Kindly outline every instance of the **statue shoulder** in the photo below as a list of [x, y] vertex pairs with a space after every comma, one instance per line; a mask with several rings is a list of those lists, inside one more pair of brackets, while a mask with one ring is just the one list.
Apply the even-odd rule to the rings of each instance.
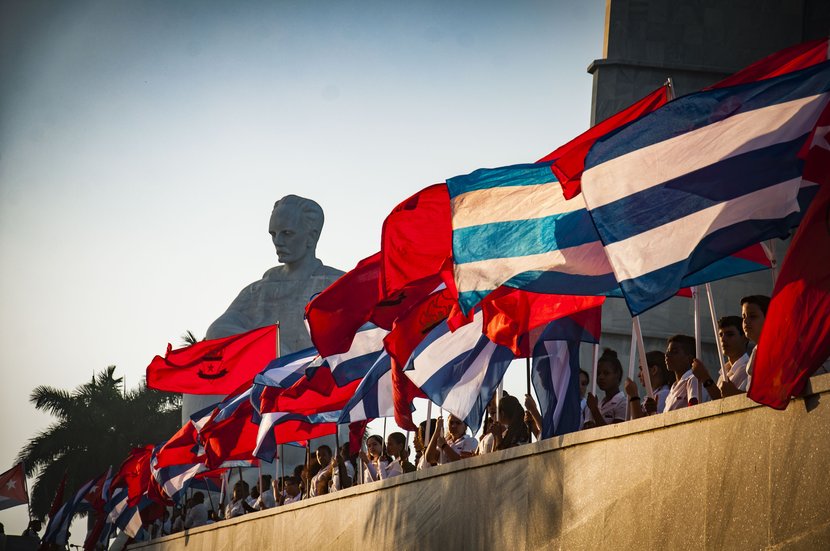
[[323, 265], [321, 264], [315, 271], [313, 275], [315, 276], [332, 277], [338, 278], [344, 274], [345, 272], [330, 266]]

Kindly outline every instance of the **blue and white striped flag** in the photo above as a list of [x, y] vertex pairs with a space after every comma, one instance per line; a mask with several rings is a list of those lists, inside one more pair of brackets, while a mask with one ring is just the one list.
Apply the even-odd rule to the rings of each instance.
[[344, 386], [356, 380], [363, 378], [381, 354], [383, 350], [383, 338], [390, 332], [370, 323], [365, 323], [355, 335], [350, 348], [347, 352], [326, 357], [325, 361], [329, 365], [333, 379], [338, 386]]
[[277, 445], [289, 442], [277, 442], [275, 427], [289, 421], [296, 421], [310, 425], [318, 425], [326, 423], [336, 423], [342, 411], [332, 411], [309, 415], [281, 412], [268, 412], [261, 414], [255, 448], [252, 454], [256, 458], [272, 463], [277, 456]]
[[617, 286], [612, 270], [581, 196], [566, 200], [548, 162], [478, 170], [468, 175], [447, 179], [451, 201], [453, 236], [454, 279], [459, 293], [459, 301], [465, 312], [501, 285], [537, 292], [576, 295], [600, 295], [616, 292]]
[[482, 334], [483, 314], [477, 311], [472, 322], [451, 333], [445, 321], [431, 331], [413, 353], [404, 372], [431, 400], [467, 423], [474, 433], [480, 428], [485, 409], [514, 356], [509, 348], [495, 344]]
[[384, 351], [362, 380], [354, 395], [344, 407], [338, 421], [339, 424], [346, 424], [363, 420], [394, 416], [394, 410], [392, 384], [391, 359], [388, 354]]
[[598, 342], [597, 337], [580, 324], [567, 317], [549, 323], [542, 332], [533, 350], [531, 378], [539, 403], [539, 409], [542, 417], [541, 438], [547, 438], [579, 430], [582, 424], [579, 385], [579, 351], [581, 342]]
[[796, 156], [830, 97], [830, 61], [809, 68], [762, 81], [696, 93], [678, 99], [596, 142], [587, 157], [582, 182], [583, 195], [631, 312], [636, 315], [673, 296], [681, 286], [683, 278], [736, 251], [766, 239], [787, 237], [817, 190], [801, 182], [802, 161]]

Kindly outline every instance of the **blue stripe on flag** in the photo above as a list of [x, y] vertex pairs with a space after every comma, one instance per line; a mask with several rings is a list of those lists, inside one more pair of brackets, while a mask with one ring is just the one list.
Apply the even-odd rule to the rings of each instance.
[[586, 208], [570, 212], [531, 219], [503, 222], [497, 222], [453, 230], [453, 251], [455, 264], [460, 264], [494, 258], [506, 258], [539, 254], [581, 245], [598, 240], [598, 236]]
[[608, 134], [596, 142], [586, 158], [586, 169], [649, 146], [687, 133], [735, 115], [794, 100], [808, 97], [830, 91], [830, 81], [826, 74], [830, 62], [826, 61], [806, 69], [770, 79], [738, 86], [704, 91], [684, 96], [632, 123]]
[[[796, 157], [808, 134], [804, 134], [796, 139], [735, 156], [633, 194], [593, 210], [597, 230], [606, 237], [606, 244], [620, 241], [683, 217], [741, 196], [799, 177], [803, 168], [803, 162]], [[671, 203], [671, 208], [664, 207]]]
[[447, 185], [450, 197], [453, 198], [467, 192], [488, 189], [498, 187], [529, 186], [557, 181], [550, 167], [550, 163], [541, 163], [539, 164], [522, 164], [490, 169], [479, 169], [467, 175], [462, 175], [447, 179]]

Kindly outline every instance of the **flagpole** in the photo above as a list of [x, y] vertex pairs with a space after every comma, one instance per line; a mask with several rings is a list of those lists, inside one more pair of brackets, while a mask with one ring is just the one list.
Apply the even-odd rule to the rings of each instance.
[[630, 350], [629, 359], [628, 374], [628, 378], [634, 380], [635, 370], [635, 362], [637, 354], [637, 340], [635, 327], [636, 323], [634, 320], [636, 319], [636, 315], [632, 319], [632, 325], [630, 345], [629, 352]]
[[30, 524], [32, 520], [31, 500], [29, 494], [27, 477], [26, 475], [25, 462], [21, 461], [20, 463], [22, 471], [22, 475], [24, 486], [24, 490], [26, 494], [27, 502], [27, 510]]
[[[284, 488], [285, 478], [285, 460], [281, 459], [280, 464], [282, 477], [281, 475], [283, 486]], [[280, 444], [279, 449], [279, 453], [281, 458], [284, 453], [284, 444]]]
[[280, 323], [281, 322], [277, 321], [275, 322], [276, 328], [276, 334], [275, 338], [276, 342], [276, 358], [280, 358]]
[[636, 334], [639, 345], [638, 349], [639, 353], [640, 362], [646, 373], [643, 378], [645, 386], [649, 396], [656, 400], [650, 378], [650, 373], [648, 369], [648, 364], [639, 317], [635, 315], [634, 319], [634, 323], [633, 327]]
[[503, 392], [503, 380], [499, 382], [496, 393], [496, 405], [495, 420], [499, 423], [499, 410], [501, 399]]
[[[694, 313], [694, 325], [695, 347], [695, 358], [700, 359], [702, 352], [701, 330], [700, 309], [700, 294], [698, 286], [692, 286], [692, 293]], [[703, 390], [701, 381], [697, 380], [698, 393], [699, 399], [702, 402], [703, 395], [702, 394]]]
[[311, 479], [309, 467], [310, 467], [310, 441], [311, 440], [307, 441], [306, 466], [306, 475], [308, 478], [308, 482], [306, 490], [306, 499], [310, 498], [310, 491]]
[[592, 380], [591, 378], [592, 386], [592, 394], [596, 397], [597, 387], [596, 379], [597, 375], [597, 370], [599, 355], [599, 343], [595, 343], [593, 346], [592, 371]]
[[[718, 336], [719, 332], [718, 328], [717, 317], [714, 304], [713, 295], [710, 283], [706, 283], [705, 286], [713, 329], [714, 335], [715, 335], [716, 347], [718, 346]], [[721, 373], [724, 381], [727, 380], [722, 350], [719, 350], [717, 355], [720, 365]]]
[[[529, 355], [526, 359], [526, 385], [527, 395], [530, 396], [531, 394], [531, 359]], [[531, 427], [531, 423], [529, 420], [526, 424], [528, 429], [528, 442], [533, 442], [533, 432]]]
[[427, 414], [427, 419], [425, 431], [425, 439], [422, 443], [424, 446], [424, 459], [426, 462], [426, 452], [430, 442], [431, 438], [431, 425], [432, 405], [432, 401], [428, 399]]

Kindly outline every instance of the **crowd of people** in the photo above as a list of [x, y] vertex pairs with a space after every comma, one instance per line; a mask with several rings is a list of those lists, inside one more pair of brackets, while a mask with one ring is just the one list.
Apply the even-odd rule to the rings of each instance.
[[[345, 489], [357, 484], [368, 483], [528, 443], [541, 434], [542, 420], [538, 407], [530, 394], [525, 395], [523, 408], [519, 399], [504, 392], [498, 399], [494, 396], [488, 405], [483, 429], [479, 438], [470, 435], [465, 421], [453, 415], [421, 422], [413, 441], [414, 459], [405, 434], [393, 432], [385, 438], [373, 434], [366, 439], [365, 450], [352, 455], [348, 444], [342, 445], [335, 456], [329, 446], [321, 445], [308, 458], [306, 464], [296, 466], [291, 475], [275, 478], [263, 474], [259, 485], [252, 488], [242, 479], [235, 483], [229, 501], [220, 514], [222, 518], [229, 519], [251, 512], [277, 507]], [[720, 375], [714, 378], [711, 369], [697, 358], [695, 338], [687, 335], [675, 335], [668, 338], [666, 351], [650, 351], [639, 371], [640, 386], [647, 388], [646, 376], [652, 390], [651, 395], [641, 396], [638, 385], [630, 378], [625, 379], [621, 363], [613, 349], [605, 349], [597, 363], [595, 384], [603, 393], [602, 399], [588, 391], [591, 376], [584, 369], [579, 372], [582, 418], [582, 430], [662, 413], [746, 392], [751, 380], [755, 354], [770, 300], [767, 296], [753, 295], [741, 299], [742, 316], [727, 316], [718, 320], [718, 341], [726, 361]], [[152, 534], [158, 536], [214, 522], [217, 518], [215, 512], [205, 508], [203, 492], [194, 492], [185, 510], [174, 509], [173, 517], [157, 523]]]

